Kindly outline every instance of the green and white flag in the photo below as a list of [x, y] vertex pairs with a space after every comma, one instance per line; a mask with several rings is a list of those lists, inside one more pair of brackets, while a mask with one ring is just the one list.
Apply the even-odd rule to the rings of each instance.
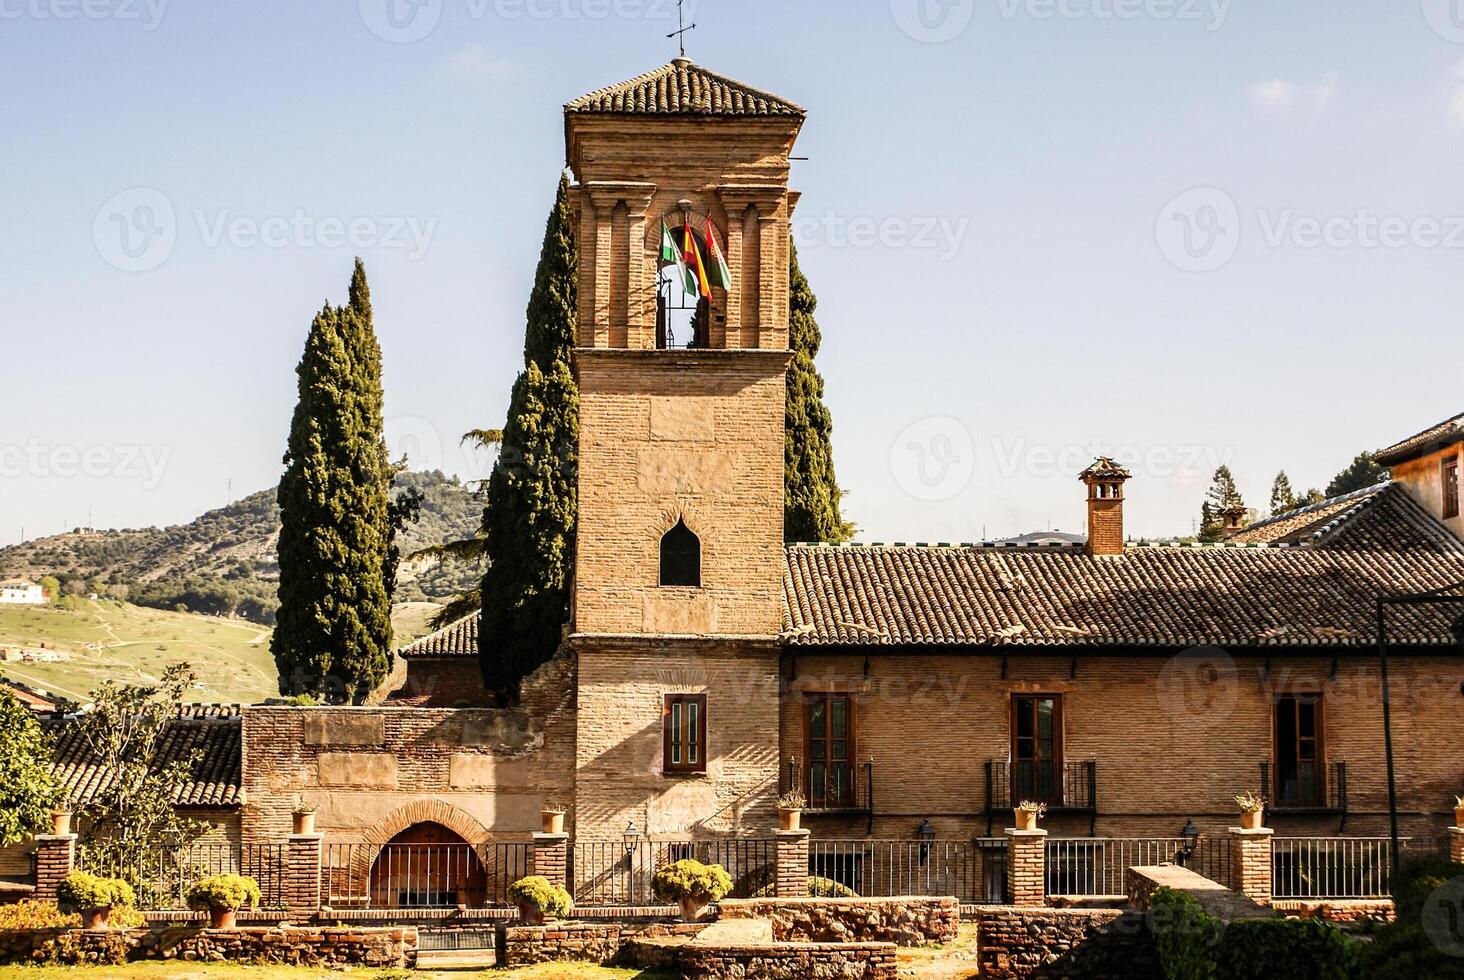
[[689, 293], [695, 290], [695, 282], [686, 264], [685, 256], [676, 244], [671, 232], [663, 219], [662, 224], [662, 238], [660, 262], [663, 267], [674, 263], [677, 266], [681, 282]]

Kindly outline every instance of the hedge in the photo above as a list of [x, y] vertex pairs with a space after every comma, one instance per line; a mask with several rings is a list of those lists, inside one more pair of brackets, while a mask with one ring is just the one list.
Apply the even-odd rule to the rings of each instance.
[[1314, 919], [1249, 919], [1227, 924], [1208, 914], [1192, 896], [1161, 887], [1151, 899], [1150, 926], [1167, 980], [1252, 980], [1263, 976], [1292, 980], [1351, 980], [1355, 975], [1358, 943], [1330, 924]]

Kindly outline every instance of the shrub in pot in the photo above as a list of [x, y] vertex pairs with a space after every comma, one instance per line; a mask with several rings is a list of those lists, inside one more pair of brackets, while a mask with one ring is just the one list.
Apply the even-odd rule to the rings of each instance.
[[108, 928], [111, 913], [114, 908], [131, 908], [135, 903], [135, 894], [127, 882], [117, 879], [105, 878], [74, 870], [58, 887], [57, 894], [58, 904], [64, 909], [81, 913], [82, 928], [104, 930]]
[[202, 879], [190, 886], [186, 896], [188, 907], [195, 911], [207, 910], [210, 914], [211, 927], [215, 929], [230, 929], [235, 927], [238, 911], [242, 908], [256, 908], [261, 898], [259, 885], [253, 877], [222, 874]]
[[560, 835], [564, 833], [566, 808], [550, 805], [541, 808], [541, 829], [544, 834]]
[[314, 823], [316, 811], [316, 807], [297, 798], [292, 811], [292, 827], [294, 835], [304, 835], [314, 833]]
[[657, 868], [652, 881], [653, 892], [660, 901], [678, 904], [685, 921], [698, 921], [703, 917], [708, 905], [725, 897], [732, 888], [732, 878], [721, 865], [706, 865], [694, 860], [687, 859]]
[[546, 919], [560, 919], [569, 915], [573, 907], [573, 900], [566, 889], [553, 883], [541, 876], [529, 876], [511, 884], [507, 891], [507, 900], [518, 908], [522, 921], [527, 925], [542, 925]]
[[73, 810], [69, 803], [63, 800], [53, 808], [50, 815], [51, 821], [51, 833], [55, 836], [63, 836], [71, 833]]
[[1464, 797], [1456, 796], [1455, 800], [1454, 813], [1455, 826], [1464, 827]]
[[1022, 801], [1014, 810], [1017, 830], [1028, 831], [1035, 830], [1039, 819], [1045, 815], [1046, 809], [1046, 804], [1030, 801]]
[[801, 791], [794, 789], [782, 795], [777, 801], [780, 823], [780, 829], [784, 831], [796, 831], [800, 829], [801, 823], [801, 813], [807, 804], [806, 798]]
[[1240, 810], [1240, 824], [1242, 829], [1251, 830], [1261, 829], [1264, 814], [1265, 800], [1250, 791], [1242, 795], [1233, 798]]

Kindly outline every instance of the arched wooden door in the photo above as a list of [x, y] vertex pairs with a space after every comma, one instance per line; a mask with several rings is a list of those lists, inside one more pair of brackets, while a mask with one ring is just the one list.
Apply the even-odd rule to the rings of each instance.
[[462, 837], [440, 824], [420, 823], [403, 830], [382, 847], [371, 868], [371, 905], [376, 908], [438, 908], [459, 906], [480, 907], [486, 900], [487, 874], [475, 850]]

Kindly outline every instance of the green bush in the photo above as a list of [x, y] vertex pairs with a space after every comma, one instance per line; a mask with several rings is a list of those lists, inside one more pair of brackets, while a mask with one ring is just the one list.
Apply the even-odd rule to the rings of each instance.
[[[1450, 953], [1464, 952], [1464, 925], [1455, 921], [1459, 905], [1464, 899], [1464, 866], [1440, 859], [1406, 862], [1393, 880], [1396, 920], [1373, 930], [1371, 941], [1364, 944], [1360, 953], [1358, 975], [1373, 980], [1464, 980], [1464, 959]], [[1450, 888], [1430, 905], [1429, 898], [1446, 885]]]
[[[859, 896], [854, 890], [842, 884], [827, 878], [812, 876], [808, 877], [808, 893], [811, 898], [858, 898]], [[775, 897], [776, 885], [771, 883], [754, 892], [751, 897], [759, 899]]]
[[196, 911], [219, 909], [237, 911], [242, 908], [253, 908], [259, 904], [261, 897], [259, 885], [253, 877], [222, 874], [201, 879], [188, 888], [186, 896], [188, 907]]
[[1150, 926], [1167, 980], [1250, 980], [1262, 977], [1283, 977], [1289, 980], [1349, 980], [1354, 976], [1358, 943], [1333, 926], [1320, 920], [1269, 918], [1237, 921], [1228, 925], [1209, 915], [1192, 896], [1161, 887], [1151, 898]]
[[513, 883], [507, 890], [507, 899], [516, 906], [534, 908], [549, 918], [563, 918], [569, 915], [573, 907], [572, 897], [565, 888], [553, 884], [541, 876], [530, 876]]
[[719, 901], [731, 891], [733, 883], [729, 874], [721, 865], [706, 865], [690, 858], [657, 868], [652, 883], [653, 892], [661, 902], [678, 902], [687, 899], [709, 902]]
[[135, 905], [135, 895], [130, 885], [123, 880], [99, 877], [82, 871], [74, 871], [58, 886], [57, 895], [59, 904], [64, 908], [76, 911], [98, 908], [129, 908]]

